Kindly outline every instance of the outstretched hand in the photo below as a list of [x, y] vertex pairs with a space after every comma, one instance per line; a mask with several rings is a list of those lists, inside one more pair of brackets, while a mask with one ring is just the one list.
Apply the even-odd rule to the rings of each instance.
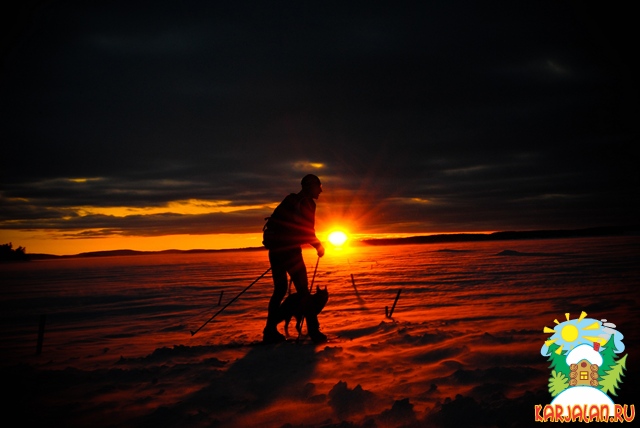
[[325, 253], [325, 250], [321, 243], [317, 248], [316, 247], [318, 257], [323, 257]]

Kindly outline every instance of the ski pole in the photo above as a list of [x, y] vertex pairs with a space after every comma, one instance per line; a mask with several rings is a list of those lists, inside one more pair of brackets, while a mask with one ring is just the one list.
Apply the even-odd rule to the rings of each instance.
[[196, 330], [191, 330], [191, 335], [193, 336], [204, 327], [211, 321], [226, 308], [243, 294], [252, 286], [257, 282], [271, 270], [271, 267], [250, 284], [236, 296], [217, 312], [212, 316], [203, 324]]
[[318, 256], [314, 271], [314, 272], [310, 286], [309, 290], [311, 294], [312, 291], [313, 293], [313, 286], [317, 270], [320, 258], [320, 256]]

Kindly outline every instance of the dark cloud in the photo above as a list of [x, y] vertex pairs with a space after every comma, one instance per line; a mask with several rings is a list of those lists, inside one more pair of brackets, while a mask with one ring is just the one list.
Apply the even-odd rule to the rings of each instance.
[[[245, 211], [215, 216], [217, 227], [198, 230], [202, 217], [181, 215], [84, 218], [70, 213], [78, 206], [161, 207], [178, 200], [228, 200], [233, 206], [270, 204], [295, 190], [308, 162], [325, 165], [318, 171], [326, 185], [318, 212], [357, 219], [361, 231], [426, 233], [444, 231], [585, 227], [636, 222], [639, 214], [633, 200], [639, 183], [635, 119], [638, 82], [633, 79], [626, 13], [589, 2], [545, 2], [528, 5], [494, 2], [372, 4], [365, 2], [204, 3], [200, 2], [93, 2], [56, 1], [35, 6], [7, 40], [0, 89], [3, 150], [1, 181], [2, 227], [82, 229], [88, 224], [129, 234], [169, 233], [260, 230], [262, 211], [252, 220]], [[95, 178], [80, 184], [67, 180], [76, 178]]]

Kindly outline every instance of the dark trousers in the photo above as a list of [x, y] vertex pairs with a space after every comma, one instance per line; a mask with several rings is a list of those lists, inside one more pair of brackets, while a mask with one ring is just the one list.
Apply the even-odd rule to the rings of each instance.
[[[269, 250], [269, 259], [271, 266], [274, 289], [273, 295], [270, 299], [268, 309], [267, 328], [275, 328], [278, 322], [278, 315], [279, 307], [287, 292], [288, 286], [288, 282], [287, 273], [291, 278], [297, 292], [303, 296], [309, 296], [307, 270], [302, 255], [302, 249], [298, 247], [283, 249], [275, 249]], [[316, 314], [310, 314], [304, 317], [307, 319], [307, 327], [309, 331], [318, 331], [319, 325]], [[302, 298], [303, 302], [308, 302], [308, 299]]]

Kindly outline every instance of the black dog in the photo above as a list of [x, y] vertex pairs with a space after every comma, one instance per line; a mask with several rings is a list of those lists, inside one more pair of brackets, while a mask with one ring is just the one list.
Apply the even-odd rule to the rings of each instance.
[[[292, 293], [286, 298], [280, 306], [279, 314], [280, 312], [279, 321], [285, 321], [285, 333], [288, 338], [289, 337], [288, 326], [293, 316], [296, 320], [296, 329], [301, 335], [302, 321], [305, 315], [301, 302], [303, 297], [297, 293]], [[311, 312], [317, 315], [322, 311], [328, 300], [328, 291], [326, 285], [324, 290], [322, 290], [317, 286], [315, 294], [310, 295], [310, 304], [309, 304]]]

